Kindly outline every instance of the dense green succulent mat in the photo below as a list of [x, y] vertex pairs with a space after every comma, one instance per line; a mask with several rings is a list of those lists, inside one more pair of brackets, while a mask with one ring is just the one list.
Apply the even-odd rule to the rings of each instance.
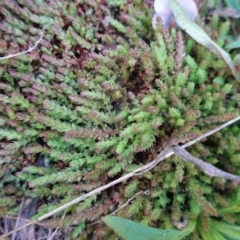
[[[40, 0], [33, 2], [26, 0], [0, 0], [0, 57], [24, 51], [42, 39], [34, 50], [13, 58], [0, 60], [0, 216], [18, 214], [20, 200], [23, 196], [31, 201], [36, 199], [38, 204], [34, 218], [38, 217], [81, 195], [107, 183], [153, 160], [165, 147], [184, 143], [229, 120], [238, 115], [240, 102], [239, 85], [224, 62], [177, 28], [153, 30], [151, 25], [152, 9], [147, 2], [138, 0], [132, 1], [76, 1]], [[152, 227], [173, 229], [172, 221], [179, 221], [184, 213], [194, 219], [203, 219], [206, 230], [209, 217], [218, 217], [218, 208], [229, 206], [240, 201], [239, 187], [229, 190], [230, 183], [218, 178], [209, 178], [191, 163], [185, 163], [175, 156], [155, 167], [152, 171], [111, 188], [98, 195], [68, 209], [62, 223], [62, 227], [73, 226], [72, 238], [85, 239], [116, 239], [116, 235], [106, 226], [100, 224], [90, 225], [101, 217], [111, 213], [139, 191], [150, 190], [150, 196], [138, 195], [132, 203], [117, 212], [118, 216], [125, 217]], [[240, 175], [240, 126], [236, 124], [210, 137], [207, 141], [195, 144], [189, 151], [196, 156], [229, 172]], [[215, 15], [208, 26], [204, 28], [216, 43], [224, 48], [227, 44], [224, 38], [229, 29], [229, 22], [220, 22]], [[226, 221], [239, 222], [239, 216], [232, 214], [221, 215]], [[58, 226], [61, 215], [48, 221], [49, 226]], [[198, 239], [196, 233], [188, 239]], [[236, 53], [232, 52], [232, 59]]]

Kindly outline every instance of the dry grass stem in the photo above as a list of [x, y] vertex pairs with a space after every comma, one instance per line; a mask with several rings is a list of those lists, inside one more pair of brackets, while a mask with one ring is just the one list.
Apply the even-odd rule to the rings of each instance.
[[[21, 200], [21, 202], [18, 215], [15, 225], [15, 228], [13, 229], [17, 229], [19, 223], [21, 219], [21, 215], [24, 201], [24, 196]], [[14, 231], [11, 239], [14, 240], [15, 240], [16, 232], [17, 231]]]
[[60, 221], [58, 226], [55, 230], [51, 236], [48, 240], [52, 240], [54, 236], [57, 232], [61, 225], [64, 218], [66, 214], [66, 213], [65, 211]]
[[11, 54], [4, 57], [0, 57], [0, 60], [10, 59], [11, 58], [19, 56], [25, 54], [34, 50], [42, 40], [44, 35], [44, 31], [46, 27], [44, 27], [40, 33], [40, 37], [35, 43], [33, 47], [28, 48], [28, 50], [20, 52], [15, 54]]
[[137, 193], [126, 202], [120, 207], [110, 214], [111, 215], [112, 215], [116, 214], [119, 210], [123, 208], [127, 205], [135, 198], [139, 195], [141, 194], [148, 195], [150, 194], [150, 191], [148, 190], [144, 191], [141, 191]]
[[193, 156], [187, 151], [183, 148], [179, 146], [173, 146], [172, 149], [176, 155], [180, 157], [184, 160], [188, 162], [194, 163], [196, 165], [206, 174], [211, 177], [220, 177], [224, 179], [240, 181], [240, 176], [239, 176], [225, 172], [217, 168], [211, 164], [204, 161]]
[[[1, 236], [0, 239], [3, 239], [8, 236], [30, 225], [46, 219], [64, 210], [69, 207], [82, 201], [88, 198], [88, 197], [96, 195], [100, 193], [104, 190], [110, 188], [110, 187], [127, 180], [128, 179], [134, 176], [137, 176], [149, 171], [160, 162], [173, 155], [175, 153], [174, 152], [170, 145], [169, 147], [165, 149], [160, 153], [156, 159], [149, 163], [139, 168], [134, 171], [123, 176], [103, 186], [97, 188], [92, 191], [77, 198], [48, 213], [39, 218], [20, 227], [8, 233]], [[237, 117], [218, 127], [213, 130], [208, 132], [197, 138], [181, 146], [183, 149], [188, 147], [204, 139], [209, 136], [234, 123], [239, 120], [240, 120], [240, 116]]]

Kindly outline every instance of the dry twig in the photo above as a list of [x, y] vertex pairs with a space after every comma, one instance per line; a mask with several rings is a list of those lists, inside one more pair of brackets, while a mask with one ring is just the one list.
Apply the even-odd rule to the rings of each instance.
[[235, 175], [221, 170], [212, 165], [212, 164], [205, 162], [204, 161], [193, 156], [187, 151], [183, 148], [179, 146], [175, 146], [173, 147], [172, 148], [173, 152], [184, 160], [190, 162], [194, 163], [196, 165], [206, 174], [211, 177], [220, 177], [224, 179], [240, 181], [240, 176]]
[[[139, 168], [134, 171], [123, 176], [103, 186], [97, 188], [92, 191], [77, 198], [52, 211], [33, 221], [26, 224], [21, 227], [20, 227], [1, 236], [0, 239], [4, 239], [6, 237], [10, 235], [14, 232], [18, 231], [32, 224], [34, 224], [56, 214], [57, 213], [62, 211], [69, 207], [82, 201], [91, 196], [97, 195], [98, 194], [104, 190], [109, 188], [134, 176], [137, 176], [149, 171], [154, 167], [160, 162], [173, 155], [175, 153], [174, 152], [171, 146], [162, 151], [155, 160]], [[213, 130], [208, 132], [197, 138], [181, 146], [182, 149], [186, 148], [198, 142], [215, 133], [239, 120], [240, 120], [240, 116], [237, 117], [218, 127]]]
[[[21, 202], [18, 215], [15, 225], [15, 229], [18, 227], [21, 217], [22, 210], [24, 201], [24, 196], [21, 200]], [[17, 231], [14, 231], [11, 239], [14, 240], [15, 240], [16, 232]]]
[[10, 59], [11, 58], [19, 56], [25, 54], [34, 50], [42, 40], [44, 35], [44, 31], [46, 27], [44, 27], [40, 33], [40, 37], [35, 43], [33, 47], [29, 47], [28, 50], [20, 52], [15, 54], [11, 54], [4, 57], [0, 57], [0, 60]]
[[60, 227], [64, 218], [66, 214], [66, 213], [65, 211], [60, 221], [58, 226], [55, 230], [51, 236], [48, 240], [54, 239], [53, 238], [54, 236]]

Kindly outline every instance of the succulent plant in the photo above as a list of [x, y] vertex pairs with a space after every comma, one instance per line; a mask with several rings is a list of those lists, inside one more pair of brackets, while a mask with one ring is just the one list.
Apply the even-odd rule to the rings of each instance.
[[[27, 50], [43, 36], [37, 47], [32, 51], [10, 59], [0, 60], [0, 126], [0, 172], [1, 176], [0, 211], [1, 216], [18, 214], [20, 197], [37, 200], [38, 206], [35, 218], [81, 195], [107, 183], [153, 160], [165, 147], [184, 143], [239, 114], [239, 86], [223, 61], [176, 28], [153, 30], [151, 24], [153, 11], [147, 2], [138, 0], [130, 1], [60, 1], [54, 0], [46, 1], [38, 0], [34, 4], [29, 0], [8, 1], [1, 1], [0, 46], [2, 56]], [[213, 216], [218, 218], [218, 207], [231, 205], [239, 200], [238, 187], [228, 192], [229, 183], [219, 178], [211, 178], [203, 173], [193, 164], [183, 162], [178, 157], [174, 156], [155, 167], [152, 171], [111, 188], [98, 195], [68, 209], [62, 223], [62, 227], [73, 227], [72, 238], [85, 239], [115, 239], [111, 229], [94, 223], [104, 216], [113, 212], [139, 191], [150, 190], [150, 196], [139, 195], [127, 206], [118, 211], [116, 215], [129, 218], [152, 227], [173, 228], [173, 221], [180, 221], [184, 213], [193, 219], [207, 219]], [[208, 162], [219, 166], [229, 172], [239, 174], [239, 126], [235, 125], [216, 134], [207, 140], [191, 147], [190, 152]], [[215, 15], [205, 29], [220, 46], [226, 45], [224, 38], [229, 28], [229, 22], [220, 23]], [[57, 226], [62, 216], [58, 216], [45, 222], [50, 226]], [[238, 223], [239, 217], [234, 215], [234, 221]], [[229, 215], [222, 218], [229, 220]]]

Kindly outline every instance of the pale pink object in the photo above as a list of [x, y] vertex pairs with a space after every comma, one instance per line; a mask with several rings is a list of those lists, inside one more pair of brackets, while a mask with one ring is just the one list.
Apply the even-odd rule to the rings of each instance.
[[[175, 18], [172, 12], [170, 7], [169, 0], [155, 0], [154, 3], [154, 7], [155, 13], [152, 19], [152, 22], [153, 28], [156, 28], [156, 21], [157, 17], [160, 17], [162, 19], [162, 23], [163, 27], [167, 27], [173, 22], [175, 22]], [[188, 15], [191, 20], [194, 21], [198, 15], [198, 11], [196, 3], [192, 0], [176, 0], [182, 7]]]

